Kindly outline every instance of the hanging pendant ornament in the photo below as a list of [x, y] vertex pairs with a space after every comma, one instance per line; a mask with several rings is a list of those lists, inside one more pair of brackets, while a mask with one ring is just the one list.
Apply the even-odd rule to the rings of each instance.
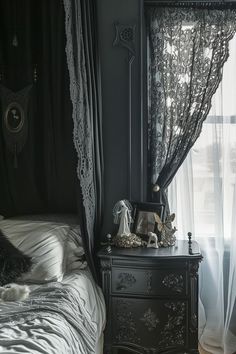
[[18, 165], [18, 159], [19, 155], [23, 149], [27, 141], [28, 135], [28, 106], [32, 84], [26, 87], [17, 92], [14, 92], [2, 85], [0, 85], [0, 98], [2, 110], [3, 113], [1, 118], [2, 122], [2, 131], [6, 147], [13, 156], [13, 165], [16, 169]]
[[13, 38], [12, 44], [14, 47], [18, 47], [18, 39], [16, 33]]
[[14, 5], [14, 33], [12, 42], [12, 46], [14, 47], [18, 47], [17, 29], [17, 0], [15, 0]]

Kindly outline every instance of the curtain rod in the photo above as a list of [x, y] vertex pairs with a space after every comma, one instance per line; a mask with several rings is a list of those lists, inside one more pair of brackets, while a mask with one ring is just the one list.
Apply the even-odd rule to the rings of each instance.
[[222, 9], [231, 8], [236, 8], [236, 0], [213, 0], [209, 1], [199, 0], [144, 0], [144, 5], [147, 6], [160, 6], [181, 7], [190, 7], [211, 8], [218, 8]]

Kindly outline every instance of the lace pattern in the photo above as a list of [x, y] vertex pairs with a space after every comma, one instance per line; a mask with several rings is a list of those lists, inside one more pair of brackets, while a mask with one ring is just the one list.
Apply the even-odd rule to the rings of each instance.
[[78, 158], [77, 174], [80, 182], [83, 198], [83, 204], [85, 209], [87, 228], [90, 240], [90, 245], [93, 240], [92, 236], [95, 217], [95, 198], [94, 175], [94, 167], [93, 162], [94, 158], [93, 147], [93, 132], [87, 87], [87, 80], [85, 62], [84, 47], [81, 20], [81, 12], [80, 1], [70, 0], [64, 0], [65, 15], [66, 45], [66, 51], [70, 80], [70, 93], [73, 109], [73, 120], [74, 124], [73, 139]]
[[203, 122], [207, 116], [211, 106], [211, 99], [217, 88], [222, 78], [222, 68], [229, 55], [228, 48], [229, 41], [236, 32], [236, 12], [232, 10], [217, 10], [174, 8], [151, 8], [147, 11], [149, 54], [149, 82], [148, 86], [149, 118], [148, 126], [150, 163], [151, 167], [151, 182], [163, 188], [167, 188], [178, 168], [185, 158], [188, 152], [200, 134]]

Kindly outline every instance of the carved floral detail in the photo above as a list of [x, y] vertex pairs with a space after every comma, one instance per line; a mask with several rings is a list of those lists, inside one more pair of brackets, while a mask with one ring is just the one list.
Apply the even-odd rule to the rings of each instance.
[[117, 331], [116, 340], [119, 342], [124, 342], [139, 343], [141, 339], [137, 337], [137, 333], [135, 321], [133, 317], [132, 313], [130, 310], [131, 304], [129, 301], [121, 300], [117, 300], [117, 308], [116, 315]]
[[143, 321], [145, 326], [147, 327], [148, 331], [151, 331], [155, 329], [160, 321], [159, 320], [154, 312], [150, 308], [144, 313], [143, 318], [139, 319], [142, 321]]
[[192, 314], [191, 319], [191, 324], [190, 329], [192, 333], [198, 331], [198, 319], [196, 314], [194, 314], [196, 313]]
[[183, 275], [173, 274], [167, 274], [162, 281], [162, 284], [168, 288], [176, 292], [180, 292], [179, 293], [183, 292], [184, 288], [184, 280]]
[[111, 269], [111, 260], [109, 259], [104, 259], [102, 258], [100, 262], [101, 262], [101, 267], [103, 271], [110, 271]]
[[191, 262], [190, 267], [190, 276], [193, 277], [197, 277], [198, 270], [199, 266], [199, 262], [197, 261], [195, 262]]
[[120, 36], [121, 40], [126, 41], [133, 41], [134, 39], [134, 28], [131, 26], [126, 26], [128, 27], [124, 27], [120, 32]]
[[136, 279], [132, 274], [128, 273], [120, 273], [118, 277], [118, 281], [116, 285], [116, 290], [126, 290], [126, 289], [131, 287], [136, 283]]
[[177, 302], [169, 302], [165, 303], [165, 307], [171, 312], [168, 315], [167, 321], [162, 331], [161, 332], [161, 339], [159, 343], [159, 345], [163, 346], [164, 347], [169, 346], [180, 345], [184, 345], [185, 341], [185, 321], [186, 305], [185, 303], [180, 301], [175, 301]]
[[150, 293], [152, 289], [152, 274], [149, 270], [149, 272], [146, 272], [147, 282], [147, 293]]

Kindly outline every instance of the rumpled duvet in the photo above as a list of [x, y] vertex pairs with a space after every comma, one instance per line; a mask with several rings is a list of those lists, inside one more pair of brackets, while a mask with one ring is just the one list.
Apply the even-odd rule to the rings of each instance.
[[89, 271], [84, 270], [65, 276], [61, 283], [57, 282], [41, 285], [30, 285], [31, 292], [29, 298], [22, 302], [8, 302], [0, 304], [0, 353], [13, 354], [19, 353], [30, 354], [38, 353], [51, 354], [88, 354], [97, 353], [96, 348], [97, 342], [104, 328], [105, 316], [105, 309], [103, 296], [99, 287], [96, 286]]

